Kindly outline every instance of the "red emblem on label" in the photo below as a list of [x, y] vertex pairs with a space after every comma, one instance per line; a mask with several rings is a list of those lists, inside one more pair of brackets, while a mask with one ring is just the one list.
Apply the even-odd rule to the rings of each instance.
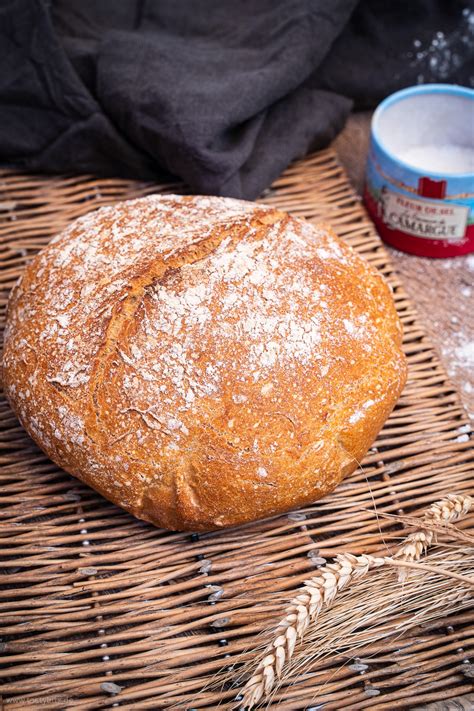
[[446, 180], [433, 180], [427, 177], [423, 177], [418, 179], [418, 185], [417, 194], [423, 197], [437, 199], [444, 199], [446, 194]]

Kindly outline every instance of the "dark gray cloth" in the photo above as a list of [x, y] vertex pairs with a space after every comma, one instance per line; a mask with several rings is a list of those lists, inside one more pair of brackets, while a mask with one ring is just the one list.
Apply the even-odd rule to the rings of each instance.
[[0, 5], [0, 161], [33, 171], [87, 173], [151, 179], [179, 176], [196, 192], [255, 198], [295, 158], [329, 143], [342, 127], [354, 100], [358, 106], [371, 106], [395, 89], [418, 82], [443, 81], [472, 82], [473, 17], [466, 8], [467, 2], [419, 0], [407, 3], [372, 0], [182, 0], [8, 0]]

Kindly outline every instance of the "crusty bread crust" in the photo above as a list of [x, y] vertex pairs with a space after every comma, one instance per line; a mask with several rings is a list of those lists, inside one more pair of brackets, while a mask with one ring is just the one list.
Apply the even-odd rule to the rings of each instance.
[[228, 526], [272, 515], [313, 501], [326, 494], [358, 466], [396, 402], [406, 380], [406, 363], [401, 349], [402, 331], [388, 287], [380, 275], [330, 231], [261, 205], [222, 198], [156, 195], [101, 209], [75, 221], [32, 261], [10, 297], [4, 354], [4, 380], [9, 401], [30, 436], [60, 466], [136, 516], [170, 529], [203, 530]]

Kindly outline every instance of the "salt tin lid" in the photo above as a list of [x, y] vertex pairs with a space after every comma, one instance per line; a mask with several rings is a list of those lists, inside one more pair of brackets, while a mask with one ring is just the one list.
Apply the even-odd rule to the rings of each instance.
[[446, 257], [474, 251], [474, 90], [456, 85], [440, 84], [428, 84], [398, 91], [383, 101], [374, 113], [371, 129], [371, 137], [364, 197], [369, 212], [384, 240], [402, 250], [425, 256]]

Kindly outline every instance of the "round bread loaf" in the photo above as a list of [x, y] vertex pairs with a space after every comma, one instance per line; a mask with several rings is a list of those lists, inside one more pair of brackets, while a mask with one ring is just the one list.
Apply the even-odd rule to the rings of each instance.
[[28, 433], [54, 462], [139, 518], [170, 529], [203, 530], [240, 524], [312, 502], [330, 491], [358, 465], [392, 409], [406, 380], [406, 363], [401, 349], [402, 331], [388, 286], [379, 274], [324, 226], [318, 227], [263, 205], [221, 198], [155, 195], [96, 210], [73, 223], [32, 260], [10, 298], [4, 353], [4, 379], [8, 399]]

